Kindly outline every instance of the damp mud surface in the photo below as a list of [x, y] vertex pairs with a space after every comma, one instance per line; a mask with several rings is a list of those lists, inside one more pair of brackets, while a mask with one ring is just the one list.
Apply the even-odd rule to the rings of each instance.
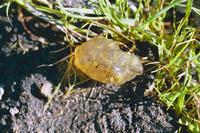
[[[64, 48], [67, 44], [62, 39], [63, 35], [58, 29], [37, 18], [30, 19], [25, 21], [26, 25], [31, 29], [34, 36], [30, 35], [19, 20], [18, 13], [11, 8], [10, 16], [13, 26], [10, 25], [6, 17], [4, 9], [0, 11], [0, 77], [0, 86], [5, 90], [2, 98], [0, 101], [0, 133], [13, 132], [19, 133], [26, 132], [52, 133], [57, 132], [78, 132], [85, 133], [128, 132], [139, 133], [144, 132], [148, 133], [152, 132], [159, 133], [169, 133], [177, 131], [178, 127], [177, 121], [178, 119], [172, 111], [168, 110], [156, 100], [156, 98], [152, 96], [145, 96], [144, 92], [151, 87], [155, 75], [147, 72], [120, 86], [107, 85], [98, 83], [95, 85], [90, 82], [85, 85], [81, 85], [75, 88], [77, 90], [64, 99], [62, 89], [54, 98], [45, 112], [44, 110], [44, 106], [47, 100], [39, 91], [40, 87], [44, 84], [50, 84], [55, 87], [59, 83], [60, 79], [64, 72], [60, 70], [60, 66], [56, 65], [51, 67], [37, 67], [44, 64], [50, 64], [55, 62], [69, 54], [66, 50], [56, 53], [57, 54], [51, 52]], [[149, 45], [144, 42], [139, 42], [142, 44], [137, 46], [138, 50], [136, 54], [141, 57], [147, 56], [153, 60], [158, 60], [158, 56], [156, 48]], [[46, 44], [42, 44], [44, 40], [48, 42]], [[146, 65], [143, 70], [147, 70]], [[38, 38], [39, 36], [44, 39]], [[31, 15], [27, 13], [27, 16]]]

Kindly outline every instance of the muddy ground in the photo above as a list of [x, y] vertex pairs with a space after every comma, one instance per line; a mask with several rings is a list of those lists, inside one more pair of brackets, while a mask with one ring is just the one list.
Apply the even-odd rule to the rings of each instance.
[[[65, 66], [56, 65], [51, 67], [37, 67], [43, 64], [52, 64], [68, 54], [67, 49], [56, 53], [51, 53], [51, 52], [65, 47], [67, 43], [63, 41], [63, 34], [53, 26], [37, 18], [33, 18], [30, 14], [23, 11], [27, 18], [28, 19], [24, 21], [27, 26], [34, 36], [33, 37], [21, 23], [18, 10], [15, 4], [10, 11], [10, 18], [13, 25], [11, 26], [5, 14], [5, 10], [1, 9], [0, 14], [0, 86], [4, 89], [5, 93], [0, 101], [0, 133], [9, 132], [37, 132], [41, 133], [68, 132], [87, 132], [92, 133], [96, 132], [100, 133], [113, 132], [132, 132], [140, 133], [142, 132], [169, 133], [177, 131], [178, 127], [177, 121], [178, 119], [172, 111], [168, 110], [156, 100], [156, 98], [152, 96], [145, 96], [144, 91], [150, 87], [154, 79], [154, 74], [147, 72], [133, 80], [119, 87], [97, 83], [95, 86], [93, 80], [84, 85], [80, 85], [74, 89], [78, 90], [66, 98], [63, 98], [62, 90], [58, 93], [51, 103], [46, 111], [44, 111], [44, 105], [47, 100], [39, 91], [40, 87], [45, 84], [49, 84], [55, 87], [59, 82], [61, 77], [64, 73]], [[140, 57], [147, 56], [153, 60], [157, 60], [158, 56], [156, 48], [152, 48], [149, 44], [143, 43], [143, 45], [139, 45], [137, 46], [139, 50], [137, 53]], [[67, 85], [62, 87], [63, 88], [68, 89]], [[43, 37], [42, 39], [36, 38], [38, 37]], [[46, 44], [43, 43], [45, 39]]]

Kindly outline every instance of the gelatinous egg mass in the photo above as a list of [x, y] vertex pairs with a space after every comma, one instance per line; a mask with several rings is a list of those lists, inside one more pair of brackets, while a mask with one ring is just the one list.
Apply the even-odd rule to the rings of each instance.
[[103, 83], [108, 83], [120, 85], [125, 83], [126, 82], [131, 80], [137, 76], [135, 75], [141, 75], [143, 72], [143, 67], [138, 57], [135, 55], [121, 50], [117, 44], [117, 43], [112, 40], [101, 37], [97, 37], [99, 38], [92, 39], [86, 42], [81, 45], [76, 47], [75, 52], [75, 60], [74, 65], [84, 73], [92, 79], [96, 80]]

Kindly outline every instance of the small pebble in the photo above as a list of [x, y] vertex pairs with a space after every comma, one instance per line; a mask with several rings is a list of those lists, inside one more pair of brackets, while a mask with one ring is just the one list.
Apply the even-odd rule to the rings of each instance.
[[10, 111], [9, 111], [12, 116], [16, 116], [14, 115], [19, 113], [19, 110], [15, 107], [13, 108], [11, 108]]
[[0, 99], [1, 101], [3, 94], [4, 96], [4, 91], [3, 87], [0, 86]]
[[46, 82], [42, 85], [41, 90], [41, 95], [42, 93], [45, 97], [49, 98], [47, 97], [51, 96], [53, 87], [52, 88], [52, 84], [48, 82]]

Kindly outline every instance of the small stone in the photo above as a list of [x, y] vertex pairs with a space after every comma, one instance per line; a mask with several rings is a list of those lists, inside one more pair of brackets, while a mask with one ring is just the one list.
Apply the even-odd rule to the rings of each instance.
[[4, 91], [3, 87], [0, 86], [0, 99], [1, 101], [3, 94], [4, 96]]
[[51, 83], [47, 82], [43, 83], [43, 84], [41, 88], [41, 95], [42, 93], [45, 97], [49, 98], [48, 97], [52, 95], [52, 90], [53, 88]]
[[92, 39], [86, 42], [81, 45], [76, 47], [75, 52], [75, 60], [74, 65], [89, 77], [92, 79], [96, 80], [103, 83], [109, 83], [119, 85], [123, 84], [126, 82], [131, 80], [137, 76], [135, 75], [141, 75], [143, 72], [143, 67], [138, 56], [131, 54], [127, 52], [122, 51], [117, 44], [117, 43], [112, 40], [101, 37], [97, 37], [99, 38]]
[[9, 111], [12, 116], [16, 116], [14, 115], [19, 113], [19, 110], [15, 107], [13, 108], [11, 108], [10, 111]]

